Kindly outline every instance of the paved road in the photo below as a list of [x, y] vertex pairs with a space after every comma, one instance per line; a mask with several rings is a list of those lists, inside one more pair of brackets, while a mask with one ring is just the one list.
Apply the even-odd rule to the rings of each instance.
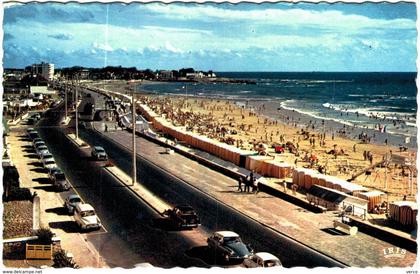
[[[208, 265], [197, 258], [187, 256], [185, 252], [195, 246], [204, 244], [207, 233], [203, 233], [201, 229], [190, 231], [171, 231], [161, 227], [156, 227], [155, 220], [160, 217], [113, 177], [101, 168], [102, 163], [94, 162], [89, 155], [91, 150], [87, 149], [80, 151], [70, 140], [65, 137], [65, 129], [55, 126], [61, 118], [58, 112], [50, 111], [38, 126], [40, 134], [47, 144], [58, 164], [63, 170], [76, 190], [87, 203], [91, 203], [95, 208], [104, 225], [105, 229], [98, 232], [91, 232], [86, 234], [87, 239], [94, 245], [109, 266], [130, 267], [139, 262], [149, 262], [156, 266], [165, 267], [179, 266], [184, 267], [199, 266], [204, 267]], [[72, 222], [58, 222], [49, 222], [50, 227], [61, 229], [69, 233], [79, 233], [76, 225]], [[69, 193], [63, 193], [62, 198], [66, 197]], [[57, 209], [57, 214], [64, 214]]]

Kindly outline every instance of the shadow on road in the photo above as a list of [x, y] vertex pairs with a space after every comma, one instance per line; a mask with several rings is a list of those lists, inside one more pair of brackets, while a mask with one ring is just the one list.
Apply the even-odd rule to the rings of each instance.
[[42, 163], [38, 162], [31, 162], [27, 164], [30, 165], [31, 165], [35, 167], [43, 167]]
[[21, 148], [25, 149], [34, 150], [32, 145], [22, 145]]
[[27, 154], [23, 156], [31, 159], [38, 159], [38, 156], [34, 154]]
[[156, 218], [152, 220], [152, 226], [155, 228], [167, 231], [178, 231], [191, 230], [194, 228], [181, 228], [179, 227], [173, 222], [168, 218]]
[[49, 222], [49, 226], [54, 229], [60, 229], [67, 233], [77, 233], [81, 231], [75, 221], [61, 221], [59, 222]]
[[36, 168], [31, 169], [29, 170], [37, 173], [47, 173], [45, 169], [41, 167], [38, 167]]
[[40, 177], [42, 178], [38, 178], [32, 179], [32, 181], [37, 182], [40, 184], [51, 184], [51, 182], [49, 178], [48, 178]]
[[37, 189], [42, 190], [49, 192], [56, 192], [56, 188], [54, 186], [50, 185], [45, 185], [47, 186], [39, 186], [33, 187], [33, 189]]
[[50, 208], [45, 210], [45, 212], [50, 213], [54, 213], [58, 215], [67, 215], [67, 216], [69, 215], [67, 210], [63, 207], [57, 207], [53, 208]]
[[206, 246], [196, 246], [186, 251], [185, 253], [187, 256], [201, 260], [207, 264], [209, 265], [218, 266], [233, 266], [242, 263], [242, 260], [233, 260], [226, 262], [221, 258], [218, 258], [214, 252]]
[[321, 229], [321, 230], [329, 234], [339, 236], [348, 236], [348, 234], [339, 230], [338, 230], [334, 228], [325, 228]]

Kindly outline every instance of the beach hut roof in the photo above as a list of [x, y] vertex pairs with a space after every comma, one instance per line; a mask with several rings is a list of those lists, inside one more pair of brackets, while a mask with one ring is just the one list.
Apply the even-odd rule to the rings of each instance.
[[348, 195], [340, 191], [324, 187], [317, 185], [312, 185], [308, 192], [312, 195], [327, 201], [338, 204], [345, 200], [350, 203], [362, 205], [367, 205], [368, 201], [363, 199], [357, 198], [350, 195]]
[[400, 207], [405, 206], [411, 207], [411, 209], [416, 210], [418, 209], [418, 206], [416, 202], [410, 201], [396, 201], [391, 203], [394, 204]]

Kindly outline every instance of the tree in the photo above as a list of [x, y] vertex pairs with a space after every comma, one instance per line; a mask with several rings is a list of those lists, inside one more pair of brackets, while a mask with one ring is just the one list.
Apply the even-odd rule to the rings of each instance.
[[73, 259], [67, 256], [66, 252], [62, 249], [59, 250], [54, 252], [53, 257], [53, 267], [56, 268], [63, 268], [68, 267], [73, 268], [75, 269], [80, 267], [75, 263]]

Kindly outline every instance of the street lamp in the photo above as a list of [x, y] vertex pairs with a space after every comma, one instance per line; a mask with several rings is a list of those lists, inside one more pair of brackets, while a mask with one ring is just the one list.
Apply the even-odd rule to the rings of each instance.
[[132, 183], [133, 187], [136, 181], [136, 140], [135, 136], [136, 128], [136, 123], [135, 104], [135, 94], [133, 89], [132, 94], [132, 148], [133, 152], [132, 159]]
[[75, 127], [76, 131], [76, 140], [78, 140], [78, 105], [77, 107], [78, 99], [78, 76], [76, 76], [75, 94], [75, 99], [76, 97], [75, 104], [75, 115], [76, 129]]

